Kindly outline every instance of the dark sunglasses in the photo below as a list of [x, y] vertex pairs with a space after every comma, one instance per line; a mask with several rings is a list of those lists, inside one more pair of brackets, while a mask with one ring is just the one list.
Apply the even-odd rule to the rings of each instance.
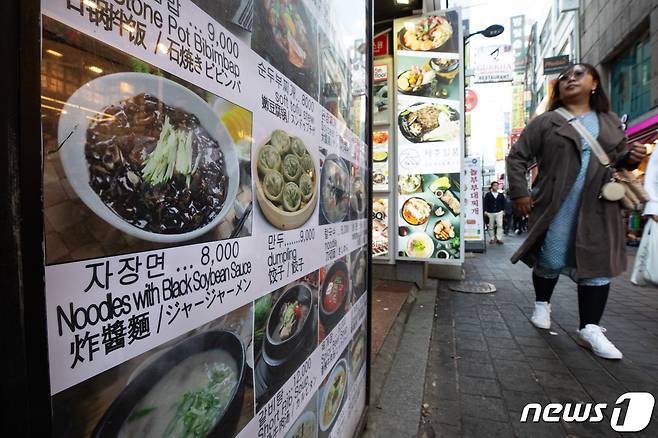
[[559, 76], [557, 80], [558, 82], [562, 82], [567, 80], [572, 77], [577, 80], [579, 80], [583, 77], [588, 73], [588, 70], [584, 68], [578, 68], [564, 73]]

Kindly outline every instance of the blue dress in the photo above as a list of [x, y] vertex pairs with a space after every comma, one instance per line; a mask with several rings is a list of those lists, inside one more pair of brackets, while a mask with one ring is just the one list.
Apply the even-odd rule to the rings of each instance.
[[[569, 275], [573, 278], [576, 269], [575, 240], [577, 230], [579, 213], [583, 189], [592, 152], [591, 147], [585, 138], [581, 138], [582, 149], [581, 166], [575, 182], [560, 209], [549, 226], [538, 255], [538, 261], [534, 269], [536, 275], [546, 278], [556, 278], [562, 273]], [[596, 139], [599, 133], [599, 124], [596, 112], [591, 111], [577, 118]], [[576, 279], [580, 285], [599, 286], [610, 283], [610, 278], [590, 278], [588, 279]]]

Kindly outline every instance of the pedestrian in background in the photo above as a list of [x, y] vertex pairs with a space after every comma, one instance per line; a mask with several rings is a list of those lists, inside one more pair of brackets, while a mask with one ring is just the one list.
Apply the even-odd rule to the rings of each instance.
[[515, 223], [515, 219], [513, 209], [513, 202], [510, 197], [508, 190], [505, 192], [504, 223], [504, 235], [509, 235], [510, 230], [514, 228]]
[[649, 159], [644, 177], [644, 187], [649, 197], [649, 199], [645, 206], [643, 215], [647, 218], [642, 235], [639, 247], [635, 257], [634, 267], [630, 277], [631, 283], [641, 286], [645, 286], [649, 284], [658, 285], [658, 155], [655, 151]]
[[649, 196], [649, 200], [646, 205], [643, 214], [658, 222], [658, 153], [654, 150], [649, 159], [644, 178], [644, 188]]
[[503, 224], [505, 204], [505, 196], [497, 190], [499, 186], [498, 182], [492, 182], [489, 191], [484, 198], [484, 209], [489, 219], [489, 226], [492, 231], [492, 239], [490, 240], [490, 244], [503, 244]]
[[[531, 320], [536, 327], [550, 329], [550, 299], [560, 274], [568, 274], [577, 284], [580, 326], [575, 336], [579, 345], [592, 350], [596, 355], [609, 359], [622, 359], [622, 354], [606, 337], [599, 323], [604, 311], [610, 287], [610, 279], [622, 273], [626, 268], [625, 236], [620, 204], [603, 199], [600, 195], [603, 184], [610, 180], [610, 170], [602, 165], [596, 156], [592, 157], [591, 146], [564, 117], [553, 110], [564, 108], [596, 138], [616, 168], [634, 169], [646, 155], [645, 147], [637, 144], [629, 151], [618, 116], [611, 112], [609, 101], [602, 88], [599, 73], [590, 64], [575, 64], [560, 74], [551, 96], [550, 110], [532, 120], [512, 147], [507, 160], [507, 170], [509, 189], [517, 214], [521, 216], [529, 215], [529, 234], [520, 248], [512, 257], [512, 262], [522, 261], [533, 269], [532, 275], [536, 298], [535, 307]], [[536, 160], [539, 171], [530, 195], [525, 177], [528, 164]]]

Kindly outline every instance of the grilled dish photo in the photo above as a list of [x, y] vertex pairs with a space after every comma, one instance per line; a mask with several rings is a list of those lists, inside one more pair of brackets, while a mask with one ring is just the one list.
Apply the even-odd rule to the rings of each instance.
[[398, 117], [398, 122], [401, 134], [408, 140], [414, 143], [452, 140], [458, 138], [460, 133], [459, 114], [455, 109], [448, 105], [443, 104], [425, 103], [416, 103], [400, 113]]

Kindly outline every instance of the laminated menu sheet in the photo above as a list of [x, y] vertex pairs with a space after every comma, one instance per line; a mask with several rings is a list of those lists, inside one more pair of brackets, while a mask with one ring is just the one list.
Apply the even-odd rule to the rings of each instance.
[[367, 345], [369, 153], [364, 112], [367, 90], [363, 44], [366, 40], [366, 1], [259, 0], [238, 2], [199, 0], [43, 0], [42, 5], [42, 111], [47, 319], [53, 436], [155, 436], [280, 437], [352, 436], [365, 409]]

